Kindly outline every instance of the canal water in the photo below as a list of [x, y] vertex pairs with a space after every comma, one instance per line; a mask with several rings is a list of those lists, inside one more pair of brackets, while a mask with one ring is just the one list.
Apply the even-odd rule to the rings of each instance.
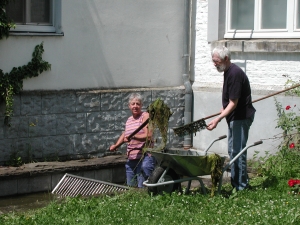
[[47, 206], [50, 202], [55, 200], [59, 198], [57, 196], [47, 192], [40, 192], [42, 193], [37, 193], [22, 195], [4, 197], [0, 197], [0, 215], [3, 214], [15, 212], [24, 212], [35, 209], [41, 208]]

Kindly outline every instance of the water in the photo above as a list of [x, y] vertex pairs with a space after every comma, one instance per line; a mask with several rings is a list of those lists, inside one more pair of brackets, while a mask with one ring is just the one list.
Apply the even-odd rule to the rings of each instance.
[[58, 197], [50, 193], [40, 192], [42, 193], [35, 193], [31, 194], [21, 195], [6, 197], [0, 197], [0, 215], [3, 214], [15, 212], [24, 212], [35, 209], [42, 208], [46, 206], [52, 201], [54, 201]]

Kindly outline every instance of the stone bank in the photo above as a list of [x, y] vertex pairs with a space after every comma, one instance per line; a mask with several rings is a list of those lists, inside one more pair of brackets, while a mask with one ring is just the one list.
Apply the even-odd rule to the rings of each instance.
[[60, 162], [42, 162], [25, 164], [19, 167], [0, 167], [0, 197], [14, 195], [41, 192], [51, 192], [65, 174], [68, 173], [79, 176], [113, 183], [124, 184], [126, 181], [125, 167], [126, 157], [125, 155], [111, 155], [99, 158], [75, 160]]

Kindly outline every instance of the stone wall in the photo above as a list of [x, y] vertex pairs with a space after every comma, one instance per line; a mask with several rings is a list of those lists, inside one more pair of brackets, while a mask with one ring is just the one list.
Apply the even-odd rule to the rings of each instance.
[[[126, 120], [131, 114], [128, 108], [128, 97], [133, 92], [138, 92], [142, 94], [144, 98], [144, 102], [143, 106], [144, 110], [157, 98], [161, 98], [170, 107], [173, 114], [169, 121], [169, 137], [168, 146], [173, 147], [180, 147], [184, 144], [182, 138], [174, 137], [172, 127], [183, 126], [184, 100], [184, 89], [180, 88], [172, 88], [172, 89], [98, 90], [39, 91], [27, 92], [23, 92], [14, 98], [14, 115], [11, 120], [11, 127], [5, 126], [1, 121], [0, 130], [0, 165], [4, 165], [12, 159], [21, 157], [23, 162], [46, 161], [72, 159], [98, 157], [104, 156], [110, 145], [116, 142], [119, 136], [124, 128]], [[4, 122], [4, 116], [5, 104], [1, 103], [0, 116], [0, 120]], [[124, 144], [119, 150], [123, 153], [127, 152]]]

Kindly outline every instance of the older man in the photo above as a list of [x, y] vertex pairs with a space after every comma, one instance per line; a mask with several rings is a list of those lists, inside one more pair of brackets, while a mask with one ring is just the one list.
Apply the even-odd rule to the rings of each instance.
[[[218, 123], [225, 117], [228, 125], [228, 154], [232, 160], [246, 145], [250, 127], [254, 119], [255, 109], [252, 104], [251, 90], [248, 78], [242, 69], [233, 63], [231, 63], [231, 55], [229, 50], [225, 47], [215, 47], [212, 52], [212, 60], [216, 69], [224, 75], [223, 89], [222, 94], [222, 103], [223, 107], [219, 116], [208, 123], [207, 129], [212, 130], [217, 127]], [[232, 165], [231, 170], [231, 185], [238, 190], [242, 190], [249, 187], [249, 183], [247, 171], [247, 153], [243, 153]]]

